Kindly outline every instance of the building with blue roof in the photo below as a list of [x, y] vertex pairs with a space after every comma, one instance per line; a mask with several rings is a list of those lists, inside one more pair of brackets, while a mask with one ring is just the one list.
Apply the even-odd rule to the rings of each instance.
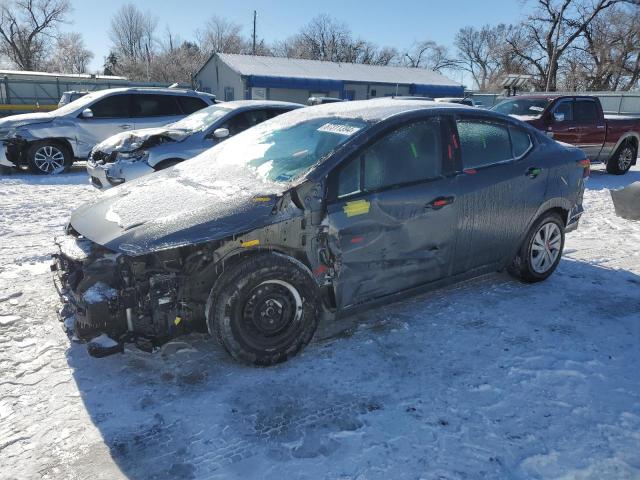
[[346, 100], [359, 100], [389, 96], [404, 96], [408, 95], [434, 97], [463, 97], [464, 86], [436, 72], [427, 69], [390, 66], [382, 66], [274, 57], [216, 53], [212, 55], [194, 77], [196, 87], [200, 90], [215, 94], [219, 100], [264, 99], [306, 103], [310, 97], [334, 97]]

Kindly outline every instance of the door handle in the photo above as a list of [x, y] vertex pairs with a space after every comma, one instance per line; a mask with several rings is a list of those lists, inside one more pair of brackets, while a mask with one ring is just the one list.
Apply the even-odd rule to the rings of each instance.
[[132, 129], [133, 127], [133, 125], [129, 124], [123, 124], [119, 125], [119, 127], [124, 130]]
[[452, 196], [441, 196], [443, 197], [438, 197], [425, 205], [425, 208], [430, 209], [437, 210], [442, 208], [453, 203], [455, 198]]
[[541, 173], [542, 169], [538, 167], [531, 167], [529, 168], [528, 168], [525, 174], [528, 177], [533, 179], [535, 178]]
[[577, 127], [569, 127], [568, 126], [567, 131], [572, 132], [574, 132], [578, 130]]

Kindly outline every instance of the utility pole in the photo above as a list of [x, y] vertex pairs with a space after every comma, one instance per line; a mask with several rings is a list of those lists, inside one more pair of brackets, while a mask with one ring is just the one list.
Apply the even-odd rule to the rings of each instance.
[[254, 9], [253, 16], [253, 30], [252, 41], [253, 39], [252, 54], [256, 56], [256, 21], [257, 13]]
[[[561, 32], [563, 19], [563, 15], [564, 9], [560, 9], [559, 17], [554, 44], [554, 46], [550, 60], [549, 66], [547, 74], [547, 78], [545, 92], [549, 92], [551, 85], [551, 73], [554, 68], [557, 61], [557, 51]], [[557, 74], [557, 70], [555, 73]]]

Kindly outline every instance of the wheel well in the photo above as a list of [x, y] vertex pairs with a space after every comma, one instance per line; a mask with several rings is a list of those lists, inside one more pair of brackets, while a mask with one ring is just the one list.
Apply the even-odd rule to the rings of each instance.
[[176, 164], [181, 162], [185, 160], [184, 159], [176, 158], [168, 158], [170, 159], [165, 159], [159, 162], [153, 166], [154, 171], [155, 170], [160, 170], [167, 167], [164, 165], [171, 164]]
[[293, 252], [289, 252], [284, 249], [264, 248], [255, 248], [245, 251], [237, 251], [231, 253], [222, 259], [218, 261], [218, 267], [216, 270], [218, 277], [226, 270], [250, 257], [273, 253], [290, 257], [300, 262], [309, 269], [310, 269], [306, 262]]
[[74, 152], [70, 142], [65, 138], [47, 138], [43, 139], [39, 139], [30, 141], [26, 144], [26, 147], [23, 152], [26, 155], [28, 149], [33, 145], [37, 143], [49, 142], [57, 144], [65, 148], [71, 156], [71, 160], [75, 159], [74, 158]]
[[538, 219], [548, 213], [557, 213], [561, 218], [566, 227], [566, 224], [569, 212], [568, 210], [561, 207], [555, 207], [548, 209], [541, 213], [538, 217]]

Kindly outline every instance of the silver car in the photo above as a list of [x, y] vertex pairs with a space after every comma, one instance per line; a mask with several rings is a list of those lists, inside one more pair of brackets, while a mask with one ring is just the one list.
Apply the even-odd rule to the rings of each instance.
[[15, 115], [0, 119], [0, 165], [8, 167], [28, 167], [32, 172], [40, 174], [56, 174], [68, 169], [75, 159], [85, 159], [96, 144], [117, 133], [139, 128], [158, 127], [180, 119], [215, 102], [215, 96], [190, 90], [169, 88], [117, 88], [92, 92], [52, 112]]
[[232, 136], [264, 121], [291, 110], [304, 107], [300, 104], [275, 101], [246, 100], [225, 102], [198, 111], [179, 121], [160, 128], [153, 128], [121, 133], [113, 136], [98, 144], [93, 150], [87, 163], [87, 167], [91, 183], [97, 188], [106, 189], [123, 183], [153, 172], [167, 168], [187, 159], [191, 158], [212, 147], [227, 137]]

